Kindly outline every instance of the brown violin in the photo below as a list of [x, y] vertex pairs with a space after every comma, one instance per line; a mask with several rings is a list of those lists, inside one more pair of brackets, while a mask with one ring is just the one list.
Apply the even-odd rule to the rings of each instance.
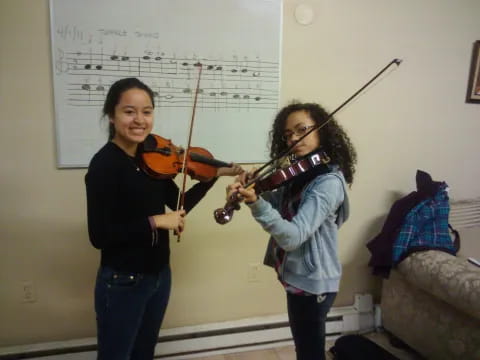
[[[278, 169], [267, 175], [260, 175], [243, 186], [248, 189], [253, 187], [257, 195], [258, 195], [264, 192], [273, 190], [285, 185], [291, 180], [329, 163], [330, 159], [324, 151], [318, 151], [308, 155], [286, 167]], [[234, 211], [240, 208], [239, 204], [242, 200], [242, 197], [238, 193], [234, 193], [229, 198], [223, 208], [216, 209], [214, 212], [214, 217], [217, 223], [222, 224], [226, 224], [232, 219]]]
[[181, 147], [174, 145], [171, 140], [154, 134], [148, 135], [143, 144], [143, 148], [141, 152], [141, 167], [147, 174], [155, 178], [162, 179], [174, 178], [177, 174], [182, 172], [186, 163], [186, 174], [193, 179], [205, 182], [209, 181], [215, 177], [217, 173], [217, 168], [222, 167], [233, 167], [231, 164], [215, 159], [211, 153], [206, 149], [199, 147], [189, 147], [187, 152]]

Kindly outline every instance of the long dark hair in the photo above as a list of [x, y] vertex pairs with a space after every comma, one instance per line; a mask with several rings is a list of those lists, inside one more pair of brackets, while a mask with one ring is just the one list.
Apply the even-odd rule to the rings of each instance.
[[[348, 184], [352, 185], [357, 159], [357, 154], [348, 136], [341, 126], [332, 118], [319, 130], [320, 142], [322, 148], [328, 155], [331, 159], [331, 163], [338, 164]], [[270, 138], [270, 155], [271, 159], [277, 158], [280, 154], [288, 148], [287, 142], [283, 138], [287, 118], [291, 113], [304, 110], [319, 127], [328, 119], [328, 113], [319, 105], [315, 103], [307, 103], [293, 102], [280, 110], [275, 119], [271, 130], [269, 134]]]
[[[109, 89], [104, 104], [102, 112], [102, 116], [105, 118], [113, 118], [115, 114], [115, 107], [119, 102], [122, 94], [127, 91], [131, 89], [136, 88], [143, 90], [148, 94], [151, 100], [153, 108], [155, 107], [154, 100], [154, 94], [150, 87], [149, 87], [141, 81], [136, 78], [124, 78], [113, 83]], [[109, 135], [108, 139], [111, 140], [115, 135], [115, 130], [114, 126], [110, 121], [109, 126]]]

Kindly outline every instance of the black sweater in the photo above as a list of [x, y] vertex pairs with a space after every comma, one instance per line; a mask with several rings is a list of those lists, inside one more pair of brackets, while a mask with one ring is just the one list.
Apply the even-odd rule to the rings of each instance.
[[[173, 179], [158, 180], [146, 175], [137, 165], [135, 159], [130, 157], [120, 148], [112, 142], [108, 142], [105, 146], [100, 149], [91, 160], [85, 179], [87, 196], [87, 209], [89, 238], [94, 247], [101, 250], [101, 265], [111, 267], [118, 271], [153, 273], [157, 272], [169, 263], [169, 231], [164, 229], [157, 229], [158, 240], [154, 245], [152, 230], [148, 217], [154, 215], [165, 213], [165, 205], [172, 209], [176, 209], [179, 190]], [[184, 209], [188, 212], [200, 201], [216, 180], [205, 183], [197, 183], [185, 194]]]

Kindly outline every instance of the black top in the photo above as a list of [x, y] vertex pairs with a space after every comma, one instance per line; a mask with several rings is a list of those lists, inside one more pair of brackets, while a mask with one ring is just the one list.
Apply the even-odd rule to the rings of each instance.
[[[137, 165], [135, 159], [130, 157], [114, 143], [109, 142], [94, 155], [91, 161], [85, 178], [87, 197], [88, 231], [90, 240], [93, 246], [101, 250], [101, 265], [111, 267], [118, 271], [155, 273], [162, 269], [169, 261], [169, 231], [164, 229], [157, 229], [158, 241], [154, 242], [153, 231], [148, 218], [150, 216], [165, 213], [165, 205], [172, 209], [176, 209], [179, 190], [173, 179], [154, 179], [143, 172]], [[199, 202], [216, 181], [215, 179], [207, 183], [198, 183], [185, 193], [184, 209], [188, 212]]]

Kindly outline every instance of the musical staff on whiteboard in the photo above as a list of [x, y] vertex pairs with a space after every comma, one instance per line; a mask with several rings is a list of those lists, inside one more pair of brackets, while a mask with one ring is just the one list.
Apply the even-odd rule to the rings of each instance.
[[134, 56], [123, 54], [87, 51], [65, 52], [58, 50], [56, 70], [68, 78], [67, 101], [70, 106], [101, 106], [110, 84], [119, 78], [130, 77], [139, 77], [148, 83], [154, 92], [157, 107], [191, 107], [194, 84], [198, 73], [197, 68], [203, 66], [198, 108], [207, 109], [276, 109], [278, 99], [279, 63], [246, 59], [239, 60], [235, 55], [232, 60], [216, 59], [180, 58], [163, 54], [147, 53], [141, 56]]
[[[224, 88], [199, 88], [199, 103], [197, 106], [204, 109], [224, 109], [228, 108], [247, 109], [274, 109], [277, 105], [277, 100], [275, 91], [262, 89], [236, 87], [232, 88], [222, 87]], [[68, 83], [68, 103], [73, 106], [102, 106], [108, 89], [100, 83], [93, 83]], [[156, 86], [151, 86], [154, 93], [155, 102], [157, 107], [191, 107], [192, 96], [194, 95], [194, 89], [188, 87]]]

